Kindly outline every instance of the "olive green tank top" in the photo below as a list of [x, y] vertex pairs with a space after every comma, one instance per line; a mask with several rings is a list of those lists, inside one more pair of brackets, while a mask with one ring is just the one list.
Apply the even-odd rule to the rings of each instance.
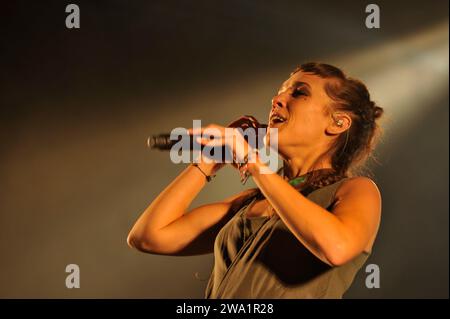
[[[205, 293], [205, 298], [259, 298], [341, 298], [345, 292], [350, 286], [357, 272], [367, 260], [369, 253], [363, 252], [352, 260], [343, 265], [332, 267], [323, 262], [311, 253], [290, 231], [276, 213], [271, 217], [246, 217], [246, 211], [250, 204], [256, 200], [258, 196], [251, 196], [221, 230], [217, 235], [214, 246], [214, 266]], [[306, 195], [309, 199], [329, 211], [334, 203], [334, 195], [339, 186], [346, 178], [332, 184], [315, 190]]]

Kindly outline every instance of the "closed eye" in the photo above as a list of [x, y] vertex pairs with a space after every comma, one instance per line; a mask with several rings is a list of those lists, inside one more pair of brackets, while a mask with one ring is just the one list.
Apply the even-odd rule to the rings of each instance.
[[303, 96], [307, 96], [308, 94], [309, 93], [305, 90], [301, 88], [295, 88], [292, 93], [293, 98], [294, 97]]
[[287, 90], [292, 90], [291, 96], [293, 97], [304, 96], [309, 96], [310, 94], [308, 89], [303, 82], [298, 82], [297, 85], [293, 86], [289, 87], [291, 88], [282, 87], [276, 94], [277, 95], [279, 95]]

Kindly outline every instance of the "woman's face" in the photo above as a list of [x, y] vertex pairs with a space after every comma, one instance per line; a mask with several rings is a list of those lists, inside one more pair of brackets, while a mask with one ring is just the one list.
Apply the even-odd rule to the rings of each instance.
[[310, 148], [322, 145], [325, 147], [329, 140], [326, 136], [326, 127], [330, 125], [331, 118], [327, 111], [327, 107], [333, 102], [326, 93], [324, 87], [328, 80], [313, 74], [299, 71], [293, 75], [283, 83], [278, 92], [272, 100], [272, 106], [269, 118], [269, 128], [278, 128], [278, 150], [281, 155], [294, 154], [298, 151], [304, 151]]

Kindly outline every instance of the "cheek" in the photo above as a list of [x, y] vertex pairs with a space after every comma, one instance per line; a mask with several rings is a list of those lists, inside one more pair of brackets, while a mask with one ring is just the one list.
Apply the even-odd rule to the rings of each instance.
[[302, 140], [315, 140], [323, 135], [325, 128], [325, 119], [323, 115], [316, 110], [312, 109], [307, 109], [305, 108], [303, 112], [296, 113], [289, 124], [289, 129], [285, 132], [299, 137], [303, 137]]

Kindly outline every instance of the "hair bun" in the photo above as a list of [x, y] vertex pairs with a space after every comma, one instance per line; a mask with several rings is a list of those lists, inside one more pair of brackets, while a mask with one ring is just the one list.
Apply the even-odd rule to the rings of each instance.
[[383, 108], [380, 107], [375, 105], [373, 111], [374, 120], [375, 119], [377, 119], [381, 117], [384, 112]]

